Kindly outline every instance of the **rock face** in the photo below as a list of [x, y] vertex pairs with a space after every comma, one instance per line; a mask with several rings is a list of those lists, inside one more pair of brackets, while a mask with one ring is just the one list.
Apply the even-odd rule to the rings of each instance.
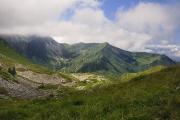
[[28, 99], [39, 98], [47, 96], [48, 94], [42, 91], [40, 91], [30, 85], [23, 83], [22, 82], [18, 83], [10, 81], [5, 80], [1, 78], [0, 79], [0, 88], [4, 88], [8, 93], [10, 96], [19, 98], [24, 99]]

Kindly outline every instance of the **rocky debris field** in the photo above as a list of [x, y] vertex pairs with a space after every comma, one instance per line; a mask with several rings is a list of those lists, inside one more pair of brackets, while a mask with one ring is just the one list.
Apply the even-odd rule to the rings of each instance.
[[7, 95], [14, 97], [16, 97], [22, 99], [29, 99], [38, 98], [45, 97], [49, 95], [49, 93], [44, 91], [39, 90], [31, 85], [28, 85], [30, 84], [24, 82], [24, 84], [21, 80], [20, 82], [18, 81], [19, 82], [10, 81], [0, 78], [0, 88], [4, 89], [7, 93]]

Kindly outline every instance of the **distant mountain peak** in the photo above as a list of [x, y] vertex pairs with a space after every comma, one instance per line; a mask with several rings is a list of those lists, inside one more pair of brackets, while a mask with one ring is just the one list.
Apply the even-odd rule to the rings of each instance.
[[143, 52], [139, 53], [135, 53], [123, 50], [108, 43], [109, 42], [101, 43], [78, 43], [70, 45], [66, 44], [57, 43], [53, 38], [49, 37], [39, 36], [35, 35], [29, 36], [11, 36], [5, 35], [7, 36], [0, 36], [4, 41], [8, 42], [9, 46], [14, 49], [19, 53], [25, 56], [34, 62], [47, 66], [49, 66], [61, 70], [71, 72], [107, 72], [119, 74], [127, 72], [135, 72], [147, 69], [147, 68], [159, 65], [173, 65], [176, 63], [166, 56], [157, 54], [152, 54]]

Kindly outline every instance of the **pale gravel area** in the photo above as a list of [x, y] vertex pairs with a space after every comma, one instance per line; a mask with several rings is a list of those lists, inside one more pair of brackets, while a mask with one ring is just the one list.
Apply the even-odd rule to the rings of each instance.
[[42, 74], [31, 72], [33, 71], [24, 71], [22, 72], [18, 71], [17, 73], [18, 75], [28, 79], [34, 82], [39, 83], [49, 84], [56, 85], [66, 83], [66, 80], [63, 78], [62, 78], [55, 74], [55, 75]]
[[94, 86], [105, 83], [105, 82], [110, 81], [104, 77], [103, 76], [89, 73], [74, 73], [70, 75], [72, 76], [78, 80], [80, 82], [85, 82], [86, 84], [78, 86], [80, 85], [77, 85], [76, 88], [78, 90], [83, 90], [94, 87]]
[[17, 64], [15, 65], [17, 70], [18, 68], [23, 69], [25, 70], [23, 71], [17, 71], [17, 73], [18, 75], [30, 80], [31, 81], [33, 82], [43, 84], [41, 83], [46, 84], [50, 84], [55, 85], [62, 84], [66, 84], [68, 83], [67, 80], [61, 77], [56, 74], [52, 75], [44, 74], [36, 73], [27, 69], [26, 67], [20, 64]]
[[74, 73], [76, 74], [71, 74], [72, 76], [80, 81], [88, 81], [88, 79], [90, 83], [91, 79], [96, 79], [98, 81], [106, 81], [107, 79], [102, 76], [88, 73]]

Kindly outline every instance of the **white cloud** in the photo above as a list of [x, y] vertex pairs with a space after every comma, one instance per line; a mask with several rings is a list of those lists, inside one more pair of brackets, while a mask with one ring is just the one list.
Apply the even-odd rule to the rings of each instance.
[[149, 45], [148, 44], [147, 49], [154, 53], [166, 54], [167, 55], [172, 57], [173, 58], [180, 58], [180, 46], [173, 44], [166, 44], [162, 45]]
[[[116, 21], [112, 21], [107, 18], [99, 7], [99, 3], [93, 0], [25, 0], [13, 0], [15, 1], [7, 0], [0, 0], [0, 32], [3, 33], [31, 34], [35, 34], [48, 35], [53, 36], [57, 41], [62, 42], [72, 43], [81, 42], [108, 42], [114, 45], [123, 49], [134, 51], [148, 51], [147, 46], [150, 44], [155, 45], [159, 44], [160, 45], [172, 42], [172, 37], [177, 29], [180, 25], [179, 21], [180, 17], [178, 5], [164, 5], [152, 3], [141, 3], [134, 7], [127, 10], [119, 10], [117, 13]], [[70, 19], [66, 20], [60, 19], [60, 16], [67, 10], [73, 8], [74, 13]], [[177, 51], [173, 53], [179, 55]]]
[[25, 27], [29, 25], [41, 25], [47, 22], [57, 21], [59, 16], [66, 10], [74, 6], [78, 3], [81, 3], [81, 6], [96, 6], [97, 4], [98, 3], [91, 0], [12, 0], [0, 0], [0, 18], [1, 16], [0, 22], [0, 26], [3, 27], [25, 26]]
[[119, 25], [128, 30], [129, 31], [133, 31], [150, 34], [157, 38], [158, 37], [160, 37], [162, 40], [162, 36], [167, 37], [167, 36], [171, 36], [178, 27], [179, 27], [180, 23], [179, 21], [180, 17], [180, 13], [176, 11], [179, 11], [179, 6], [177, 5], [171, 5], [173, 6], [168, 5], [164, 5], [152, 3], [140, 3], [139, 5], [127, 11], [123, 11], [122, 8], [117, 14], [117, 19], [119, 23]]

